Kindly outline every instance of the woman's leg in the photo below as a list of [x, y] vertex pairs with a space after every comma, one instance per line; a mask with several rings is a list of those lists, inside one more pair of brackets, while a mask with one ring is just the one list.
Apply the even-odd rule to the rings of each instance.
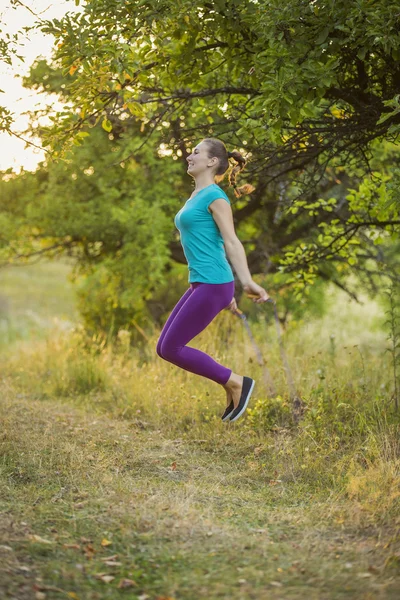
[[161, 344], [161, 357], [186, 370], [208, 378], [224, 386], [231, 376], [232, 370], [221, 365], [205, 353], [185, 345], [206, 328], [219, 312], [228, 306], [234, 296], [234, 281], [223, 284], [217, 284], [195, 283], [191, 294], [181, 306], [168, 328]]
[[193, 292], [192, 285], [183, 295], [173, 309], [166, 322], [161, 332], [159, 339], [157, 343], [156, 352], [161, 358], [165, 358], [162, 356], [161, 349], [162, 343], [168, 330], [181, 308], [185, 303], [192, 293]]

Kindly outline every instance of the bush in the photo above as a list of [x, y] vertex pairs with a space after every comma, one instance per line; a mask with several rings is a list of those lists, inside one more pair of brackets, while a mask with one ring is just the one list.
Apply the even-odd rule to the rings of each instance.
[[253, 408], [248, 408], [247, 412], [248, 416], [247, 420], [250, 427], [257, 431], [265, 431], [277, 427], [291, 426], [293, 424], [291, 412], [291, 407], [289, 402], [285, 400], [280, 396], [276, 396], [275, 398], [268, 398], [265, 396], [257, 400]]

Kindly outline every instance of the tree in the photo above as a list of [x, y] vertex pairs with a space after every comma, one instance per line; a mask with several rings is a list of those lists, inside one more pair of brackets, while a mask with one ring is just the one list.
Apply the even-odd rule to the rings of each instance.
[[[214, 129], [221, 128], [252, 147], [262, 148], [259, 158], [268, 156], [267, 165], [257, 164], [273, 178], [286, 171], [300, 170], [321, 158], [323, 165], [330, 158], [341, 154], [364, 159], [363, 152], [371, 139], [386, 135], [395, 138], [399, 131], [400, 55], [399, 13], [396, 4], [388, 0], [315, 1], [293, 0], [283, 3], [276, 0], [249, 1], [227, 0], [194, 2], [188, 1], [96, 0], [84, 4], [84, 12], [43, 24], [43, 30], [55, 36], [58, 47], [55, 57], [71, 77], [70, 96], [75, 109], [64, 114], [72, 128], [68, 130], [63, 118], [60, 133], [68, 134], [77, 130], [94, 116], [102, 120], [106, 110], [119, 114], [122, 106], [144, 120], [162, 115], [164, 120], [183, 107], [198, 114], [196, 131], [212, 123]], [[221, 123], [216, 122], [214, 113], [217, 108]]]
[[[281, 286], [295, 286], [300, 297], [317, 278], [332, 281], [355, 296], [346, 281], [347, 275], [354, 272], [374, 289], [382, 272], [398, 279], [395, 246], [398, 242], [398, 172], [399, 150], [395, 143], [399, 131], [398, 88], [399, 17], [392, 3], [386, 1], [306, 2], [298, 0], [246, 2], [223, 0], [217, 2], [93, 0], [84, 4], [84, 12], [42, 25], [42, 30], [55, 36], [56, 50], [52, 67], [38, 61], [25, 84], [59, 93], [65, 101], [65, 110], [52, 116], [52, 125], [39, 131], [54, 158], [65, 161], [58, 166], [48, 162], [49, 178], [42, 190], [49, 202], [35, 205], [35, 222], [45, 228], [49, 246], [57, 241], [78, 253], [79, 262], [94, 269], [86, 289], [104, 289], [104, 274], [113, 273], [110, 295], [115, 299], [125, 292], [116, 285], [119, 251], [130, 253], [117, 245], [118, 227], [109, 232], [106, 245], [101, 227], [104, 219], [108, 227], [113, 204], [121, 201], [117, 190], [142, 178], [134, 193], [141, 197], [148, 160], [152, 177], [172, 201], [168, 206], [159, 206], [162, 255], [171, 257], [154, 270], [160, 278], [177, 262], [185, 262], [179, 240], [173, 235], [172, 209], [189, 188], [183, 181], [185, 158], [192, 144], [204, 135], [214, 135], [246, 152], [250, 160], [247, 176], [257, 188], [249, 198], [239, 198], [233, 203], [237, 232], [245, 244], [251, 271]], [[115, 200], [102, 196], [101, 220], [82, 220], [77, 206], [89, 198], [94, 209], [98, 189], [80, 174], [83, 166], [99, 159], [95, 146], [102, 148], [102, 163], [95, 167], [95, 174], [109, 172]], [[150, 287], [140, 274], [137, 288], [149, 304], [157, 286]], [[80, 176], [72, 186], [71, 169]], [[132, 238], [144, 239], [139, 227]], [[83, 239], [87, 228], [91, 233], [90, 243]], [[146, 212], [152, 203], [143, 203], [140, 210]], [[59, 189], [65, 180], [67, 193]], [[69, 217], [62, 212], [70, 205]], [[42, 220], [44, 205], [49, 211]], [[62, 202], [51, 204], [60, 195]]]
[[[261, 214], [266, 230], [278, 224], [296, 242], [310, 227], [309, 218], [299, 219], [311, 205], [313, 228], [328, 223], [328, 239], [320, 229], [317, 238], [312, 240], [312, 259], [299, 251], [295, 264], [286, 259], [286, 268], [301, 269], [312, 277], [309, 267], [343, 255], [348, 239], [355, 240], [354, 231], [363, 233], [371, 228], [386, 231], [389, 236], [400, 223], [394, 211], [375, 211], [374, 219], [364, 218], [355, 222], [351, 205], [337, 201], [351, 179], [363, 182], [363, 175], [371, 176], [370, 149], [374, 140], [383, 139], [395, 143], [400, 130], [400, 41], [399, 14], [395, 3], [388, 0], [315, 1], [293, 0], [283, 3], [277, 0], [248, 1], [228, 0], [193, 2], [186, 0], [130, 1], [97, 0], [84, 4], [84, 12], [44, 24], [43, 30], [55, 36], [58, 47], [55, 59], [70, 79], [68, 90], [71, 106], [43, 133], [49, 144], [59, 153], [66, 140], [88, 126], [100, 121], [106, 129], [129, 113], [150, 131], [158, 128], [171, 148], [181, 150], [183, 160], [191, 143], [202, 134], [214, 135], [245, 149], [251, 159], [250, 175], [257, 188], [248, 203], [237, 203], [236, 219], [237, 225]], [[250, 260], [259, 272], [272, 267], [265, 263], [266, 248], [260, 235]], [[382, 183], [379, 179], [371, 196], [382, 194]], [[338, 244], [331, 242], [330, 221], [336, 221], [333, 233]], [[338, 184], [338, 172], [343, 174], [342, 185]], [[289, 216], [292, 209], [297, 213], [295, 221]], [[393, 150], [392, 162], [397, 160], [397, 151]]]
[[[101, 128], [96, 128], [89, 140], [82, 138], [65, 160], [50, 164], [47, 168], [43, 165], [35, 174], [25, 173], [0, 183], [0, 217], [4, 219], [3, 236], [3, 264], [34, 260], [45, 254], [52, 256], [62, 253], [72, 257], [76, 265], [74, 276], [80, 283], [81, 313], [92, 328], [107, 330], [113, 321], [116, 328], [126, 326], [133, 317], [140, 320], [147, 316], [146, 303], [163, 283], [170, 267], [170, 254], [168, 243], [174, 234], [173, 216], [179, 209], [182, 181], [181, 165], [175, 161], [166, 162], [159, 156], [157, 147], [146, 146], [123, 170], [117, 160], [122, 148]], [[124, 152], [133, 143], [124, 139]], [[170, 187], [165, 187], [164, 180], [170, 181]]]
[[[0, 63], [4, 63], [10, 65], [12, 64], [12, 57], [17, 54], [17, 45], [18, 37], [17, 33], [11, 36], [9, 33], [4, 33], [2, 29], [0, 29]], [[5, 131], [10, 132], [12, 121], [12, 113], [5, 107], [0, 105], [0, 131]], [[6, 91], [0, 88], [0, 93], [4, 93]]]

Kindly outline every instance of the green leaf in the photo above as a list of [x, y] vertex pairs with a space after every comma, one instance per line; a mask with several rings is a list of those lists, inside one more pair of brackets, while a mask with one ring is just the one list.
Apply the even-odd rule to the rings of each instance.
[[316, 39], [315, 42], [318, 46], [319, 45], [325, 42], [328, 36], [330, 31], [330, 27], [325, 27], [320, 33]]
[[102, 122], [102, 127], [105, 131], [110, 132], [112, 131], [112, 124], [110, 120], [105, 118]]
[[127, 106], [132, 115], [139, 117], [143, 117], [145, 114], [145, 112], [143, 108], [140, 103], [134, 102], [130, 102], [126, 104], [128, 105]]
[[364, 59], [366, 55], [367, 49], [366, 47], [363, 47], [358, 51], [357, 56], [360, 60], [364, 60]]

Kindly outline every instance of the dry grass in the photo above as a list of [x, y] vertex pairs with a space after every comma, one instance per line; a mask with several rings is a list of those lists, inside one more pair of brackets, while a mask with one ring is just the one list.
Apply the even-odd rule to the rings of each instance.
[[[262, 319], [252, 328], [278, 388], [279, 396], [273, 401], [264, 389], [262, 372], [241, 321], [224, 312], [192, 343], [238, 372], [250, 374], [258, 381], [247, 417], [231, 425], [220, 422], [225, 402], [223, 388], [160, 360], [155, 354], [156, 336], [145, 349], [130, 348], [128, 332], [121, 332], [114, 347], [106, 346], [101, 338], [88, 339], [78, 327], [68, 334], [61, 328], [38, 338], [16, 341], [3, 353], [0, 386], [0, 500], [1, 504], [0, 591], [5, 598], [45, 600], [69, 597], [81, 600], [125, 597], [134, 600], [213, 598], [286, 600], [397, 599], [399, 591], [400, 451], [398, 419], [391, 410], [392, 383], [381, 309], [374, 303], [354, 308], [339, 294], [332, 296], [329, 315], [315, 322], [292, 322], [285, 333], [285, 345], [299, 392], [308, 406], [300, 428], [293, 428], [288, 393], [273, 324]], [[125, 589], [117, 587], [124, 578], [135, 582]]]
[[[338, 488], [319, 490], [308, 473], [287, 454], [291, 436], [286, 432], [266, 434], [262, 442], [240, 428], [221, 428], [212, 437], [200, 438], [185, 431], [180, 437], [170, 436], [168, 430], [144, 422], [117, 419], [60, 401], [17, 397], [18, 393], [10, 383], [1, 390], [2, 445], [0, 470], [4, 541], [8, 547], [2, 569], [3, 590], [12, 598], [13, 586], [27, 581], [48, 598], [63, 597], [68, 592], [79, 598], [160, 598], [318, 598], [397, 598], [399, 582], [397, 577], [399, 544], [394, 527], [396, 517], [380, 522], [375, 510], [383, 505], [374, 488], [371, 495], [364, 481], [376, 479], [395, 495], [398, 484], [399, 463], [385, 461], [366, 468], [361, 484], [353, 470], [344, 495]], [[126, 577], [138, 584], [124, 592], [117, 586]], [[97, 578], [102, 573], [116, 578], [107, 583]], [[374, 500], [374, 510], [356, 519]], [[101, 559], [118, 554], [108, 565]], [[101, 546], [104, 539], [113, 542], [108, 546]], [[266, 452], [272, 459], [266, 467]], [[384, 509], [393, 511], [394, 504], [387, 505]]]

